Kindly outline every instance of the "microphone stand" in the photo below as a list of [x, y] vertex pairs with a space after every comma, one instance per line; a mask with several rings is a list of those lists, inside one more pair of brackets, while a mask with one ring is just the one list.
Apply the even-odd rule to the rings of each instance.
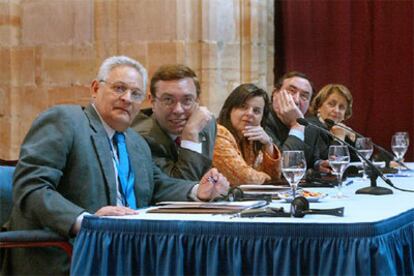
[[382, 187], [377, 186], [377, 182], [376, 181], [379, 175], [389, 186], [396, 188], [390, 180], [383, 175], [381, 171], [369, 160], [362, 155], [358, 150], [348, 143], [338, 138], [331, 133], [327, 130], [314, 124], [309, 122], [303, 118], [298, 118], [297, 121], [300, 125], [307, 126], [309, 125], [318, 129], [340, 143], [347, 146], [354, 151], [357, 155], [363, 159], [370, 168], [368, 174], [370, 177], [371, 184], [370, 187], [361, 188], [356, 191], [356, 194], [362, 194], [381, 195], [392, 194], [393, 192], [390, 188]]
[[[330, 119], [326, 119], [324, 120], [329, 129], [330, 129], [334, 126], [337, 126], [342, 128], [348, 131], [352, 132], [359, 137], [360, 137], [364, 138], [365, 136], [350, 128], [336, 123], [332, 120]], [[373, 142], [373, 146], [379, 150], [379, 151], [383, 152], [386, 156], [392, 160], [394, 160], [395, 159], [395, 155], [382, 147], [374, 143]], [[396, 159], [395, 161], [396, 162], [401, 166], [408, 170], [410, 170], [404, 163], [399, 160]]]

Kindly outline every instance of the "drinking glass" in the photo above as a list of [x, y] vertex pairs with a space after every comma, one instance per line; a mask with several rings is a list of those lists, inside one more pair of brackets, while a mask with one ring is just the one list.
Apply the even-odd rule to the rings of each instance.
[[408, 132], [396, 132], [394, 135], [404, 136], [407, 142], [407, 148], [409, 145], [409, 137]]
[[[355, 147], [361, 155], [363, 155], [366, 159], [370, 159], [373, 153], [374, 148], [373, 147], [373, 143], [370, 137], [364, 137], [362, 138], [357, 138], [355, 142]], [[366, 171], [367, 165], [363, 158], [359, 157], [362, 163], [363, 167], [363, 179], [367, 179], [367, 176]]]
[[296, 192], [298, 184], [300, 180], [304, 175], [306, 171], [306, 163], [305, 156], [303, 151], [284, 151], [282, 155], [282, 172], [284, 176], [289, 183], [292, 191], [293, 200], [296, 196]]
[[[408, 148], [409, 142], [409, 140], [408, 133], [404, 132], [396, 132], [392, 137], [391, 145], [392, 149], [393, 152], [396, 157], [396, 160], [401, 161], [402, 161], [405, 154]], [[401, 173], [401, 168], [402, 167], [398, 166], [398, 173]]]
[[342, 179], [343, 173], [347, 167], [350, 161], [350, 156], [349, 151], [347, 146], [337, 145], [333, 145], [329, 147], [328, 157], [329, 163], [331, 167], [336, 175], [338, 180], [337, 191], [335, 198], [343, 198], [344, 196], [342, 192]]

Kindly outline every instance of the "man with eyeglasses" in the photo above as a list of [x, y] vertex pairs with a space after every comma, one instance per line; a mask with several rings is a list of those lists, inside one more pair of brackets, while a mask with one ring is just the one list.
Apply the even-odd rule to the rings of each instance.
[[199, 105], [200, 87], [198, 79], [194, 71], [185, 65], [177, 64], [161, 66], [153, 75], [150, 86], [152, 108], [144, 110], [137, 116], [132, 125], [134, 129], [144, 136], [150, 147], [156, 163], [164, 172], [171, 176], [185, 179], [194, 180], [198, 179], [211, 168], [213, 152], [216, 134], [216, 122], [208, 108]]
[[[96, 80], [91, 84], [91, 103], [84, 109], [75, 105], [64, 105], [53, 107], [40, 115], [34, 122], [21, 147], [20, 158], [15, 170], [13, 187], [14, 205], [10, 222], [10, 230], [37, 229], [47, 229], [69, 238], [74, 237], [78, 232], [84, 216], [93, 214], [97, 216], [115, 216], [130, 215], [140, 213], [135, 209], [146, 207], [159, 201], [170, 200], [209, 200], [227, 192], [229, 183], [216, 169], [211, 169], [196, 182], [172, 178], [163, 173], [152, 161], [151, 151], [144, 139], [129, 127], [133, 119], [139, 111], [145, 96], [147, 73], [144, 67], [133, 59], [123, 56], [114, 56], [105, 60], [101, 66]], [[62, 251], [55, 248], [23, 248], [9, 250], [7, 258], [7, 269], [4, 274], [23, 275], [55, 275], [68, 274], [70, 264], [68, 259]]]
[[277, 83], [275, 88], [272, 93], [271, 111], [266, 121], [266, 127], [265, 129], [272, 138], [275, 144], [282, 150], [304, 150], [308, 168], [315, 168], [323, 172], [327, 172], [331, 171], [327, 167], [327, 162], [320, 162], [318, 147], [319, 131], [311, 127], [304, 127], [297, 122], [297, 118], [303, 118], [308, 110], [314, 89], [309, 78], [305, 74], [295, 71], [287, 73], [280, 78]]

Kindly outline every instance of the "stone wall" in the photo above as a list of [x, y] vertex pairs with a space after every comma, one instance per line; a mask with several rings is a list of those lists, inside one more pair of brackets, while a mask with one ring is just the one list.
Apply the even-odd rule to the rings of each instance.
[[217, 115], [224, 99], [233, 88], [242, 82], [253, 82], [270, 90], [273, 84], [274, 36], [273, 20], [274, 8], [274, 0], [35, 0], [0, 0], [0, 158], [17, 159], [20, 145], [33, 120], [41, 112], [52, 105], [72, 103], [86, 105], [89, 100], [89, 86], [102, 60], [111, 55], [126, 54], [138, 60], [148, 69], [150, 75], [163, 63], [183, 63], [194, 69], [200, 78], [202, 89], [201, 101]]

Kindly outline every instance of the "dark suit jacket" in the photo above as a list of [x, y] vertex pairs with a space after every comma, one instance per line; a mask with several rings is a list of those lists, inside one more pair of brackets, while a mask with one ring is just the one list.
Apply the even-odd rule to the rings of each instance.
[[295, 136], [289, 134], [290, 129], [282, 123], [273, 110], [270, 106], [271, 111], [266, 119], [266, 124], [265, 129], [268, 134], [272, 137], [274, 144], [278, 146], [282, 151], [289, 150], [303, 150], [306, 158], [308, 169], [313, 169], [315, 162], [321, 159], [318, 146], [317, 147], [318, 143], [320, 132], [316, 129], [309, 126], [305, 127], [304, 142]]
[[[318, 146], [320, 154], [321, 159], [325, 159], [324, 160], [328, 159], [328, 153], [330, 144], [331, 145], [337, 145], [341, 144], [330, 137], [330, 136], [324, 133], [320, 132], [320, 138], [318, 142]], [[329, 131], [327, 127], [315, 116], [311, 116], [306, 118], [308, 121], [316, 125]], [[349, 149], [351, 162], [359, 162], [360, 160], [355, 152], [350, 148]], [[353, 146], [355, 145], [355, 142], [350, 139], [346, 136], [345, 141]]]
[[217, 130], [216, 122], [213, 118], [208, 124], [199, 134], [199, 138], [202, 143], [202, 154], [184, 148], [178, 147], [168, 134], [160, 127], [153, 114], [151, 109], [146, 109], [139, 113], [132, 124], [132, 127], [144, 137], [150, 146], [156, 164], [167, 174], [173, 177], [181, 178], [191, 180], [198, 180], [212, 167], [212, 159]]
[[[13, 194], [15, 203], [12, 213], [10, 224], [12, 230], [25, 229], [36, 229], [47, 228], [69, 237], [71, 228], [78, 216], [83, 212], [95, 213], [100, 208], [107, 205], [116, 205], [116, 182], [109, 139], [101, 122], [94, 108], [90, 105], [83, 110], [78, 106], [58, 106], [50, 109], [39, 116], [34, 122], [25, 139], [21, 148], [20, 157], [14, 175], [14, 187]], [[153, 164], [150, 150], [145, 140], [131, 129], [125, 131], [128, 152], [135, 174], [135, 190], [137, 206], [145, 207], [157, 201], [166, 200], [187, 200], [187, 195], [195, 183], [171, 178], [162, 173], [158, 167]], [[66, 256], [58, 249], [27, 249], [11, 250], [10, 261], [12, 272], [16, 274], [55, 274], [68, 273], [69, 267]]]

